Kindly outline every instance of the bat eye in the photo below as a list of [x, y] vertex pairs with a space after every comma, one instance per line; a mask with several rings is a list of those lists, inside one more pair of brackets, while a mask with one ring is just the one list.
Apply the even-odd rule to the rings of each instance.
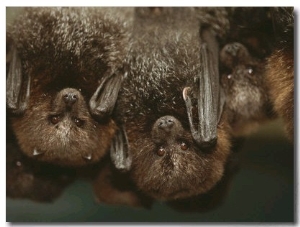
[[84, 123], [84, 121], [80, 119], [76, 118], [74, 118], [74, 124], [75, 122], [76, 126], [81, 127]]
[[184, 151], [188, 149], [189, 147], [187, 143], [183, 142], [181, 142], [180, 145], [181, 150], [185, 150]]
[[162, 156], [165, 154], [165, 149], [162, 147], [160, 147], [157, 151], [157, 155]]
[[50, 122], [55, 125], [56, 124], [61, 120], [61, 117], [58, 115], [54, 115], [56, 116], [51, 116], [50, 118]]

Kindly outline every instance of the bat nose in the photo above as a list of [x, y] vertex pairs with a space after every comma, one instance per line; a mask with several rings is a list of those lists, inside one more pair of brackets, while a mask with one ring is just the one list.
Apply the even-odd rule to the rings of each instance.
[[158, 128], [159, 128], [166, 131], [170, 131], [170, 130], [174, 125], [174, 120], [173, 118], [168, 116], [169, 117], [162, 118], [158, 123]]
[[231, 43], [233, 44], [228, 44], [226, 47], [226, 52], [232, 56], [234, 57], [238, 55], [237, 54], [240, 48], [240, 45], [237, 43]]
[[63, 98], [63, 99], [67, 106], [71, 106], [77, 101], [78, 97], [75, 93], [68, 93], [64, 95]]

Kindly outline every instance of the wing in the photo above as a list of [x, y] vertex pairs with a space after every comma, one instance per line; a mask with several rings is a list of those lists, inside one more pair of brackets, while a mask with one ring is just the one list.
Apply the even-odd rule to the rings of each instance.
[[223, 108], [224, 103], [224, 99], [220, 99], [219, 75], [218, 70], [218, 55], [219, 49], [217, 41], [215, 36], [211, 30], [205, 29], [201, 35], [200, 58], [202, 68], [198, 76], [199, 80], [199, 90], [197, 91], [198, 119], [198, 127], [196, 128], [193, 121], [192, 112], [192, 103], [191, 98], [189, 94], [191, 89], [187, 87], [183, 91], [183, 97], [185, 101], [186, 105], [189, 122], [192, 135], [197, 144], [203, 149], [207, 149], [215, 145], [217, 140], [217, 127]]
[[115, 167], [119, 170], [125, 171], [129, 171], [131, 167], [132, 159], [128, 145], [128, 142], [125, 129], [123, 128], [117, 132], [110, 149], [110, 156], [113, 163]]
[[20, 57], [18, 55], [16, 47], [13, 44], [11, 47], [11, 58], [9, 64], [9, 69], [7, 74], [6, 85], [6, 97], [7, 105], [8, 109], [15, 113], [21, 114], [22, 113], [26, 110], [28, 104], [30, 93], [30, 77], [28, 74], [28, 78], [24, 78], [22, 74], [22, 66]]
[[123, 75], [118, 71], [113, 73], [109, 72], [104, 76], [102, 81], [98, 87], [96, 91], [91, 98], [89, 103], [91, 112], [94, 116], [96, 116], [100, 118], [104, 118], [109, 116], [114, 108], [122, 82], [123, 78]]

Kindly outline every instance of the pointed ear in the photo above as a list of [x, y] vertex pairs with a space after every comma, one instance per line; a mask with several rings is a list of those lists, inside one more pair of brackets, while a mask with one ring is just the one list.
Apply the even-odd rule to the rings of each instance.
[[103, 78], [102, 81], [93, 95], [90, 100], [89, 104], [92, 115], [96, 116], [100, 118], [104, 118], [110, 115], [114, 107], [117, 100], [118, 94], [123, 80], [124, 74], [117, 70], [117, 71], [113, 72], [113, 73], [109, 71]]
[[131, 168], [132, 159], [128, 144], [128, 142], [125, 129], [124, 130], [124, 127], [118, 131], [112, 143], [110, 151], [110, 155], [112, 162], [114, 165], [116, 169], [123, 171], [129, 171]]
[[22, 73], [22, 65], [21, 60], [14, 45], [9, 45], [7, 53], [7, 66], [8, 68], [6, 82], [6, 97], [7, 105], [8, 109], [14, 113], [18, 114], [22, 114], [26, 109], [28, 104], [30, 93], [30, 76], [27, 78], [24, 77]]

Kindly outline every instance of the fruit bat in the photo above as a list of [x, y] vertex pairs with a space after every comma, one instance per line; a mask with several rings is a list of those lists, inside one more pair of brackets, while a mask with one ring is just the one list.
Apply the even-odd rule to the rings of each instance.
[[112, 13], [118, 9], [104, 8], [25, 8], [24, 12], [7, 28], [7, 63], [6, 96], [8, 116], [18, 143], [23, 153], [32, 158], [42, 161], [63, 165], [78, 166], [96, 162], [101, 159], [109, 148], [117, 127], [110, 115], [114, 107], [124, 74], [123, 67], [123, 60], [126, 54], [127, 40], [126, 26], [124, 20]]
[[225, 94], [226, 99], [225, 103], [226, 107], [225, 108], [228, 115], [229, 124], [232, 128], [232, 134], [235, 136], [243, 136], [249, 133], [261, 123], [269, 119], [272, 119], [273, 113], [272, 106], [269, 99], [268, 92], [267, 93], [268, 87], [265, 80], [265, 60], [254, 57], [243, 44], [236, 42], [224, 45], [220, 52], [220, 84]]
[[217, 33], [212, 26], [200, 21], [208, 15], [206, 10], [191, 8], [136, 8], [135, 13], [128, 57], [126, 61], [128, 65], [128, 74], [121, 88], [113, 115], [120, 128], [111, 147], [111, 160], [118, 169], [129, 172], [132, 179], [138, 189], [150, 196], [162, 200], [170, 200], [192, 196], [207, 192], [222, 178], [226, 161], [230, 153], [230, 145], [226, 115], [222, 114], [223, 101], [220, 94], [218, 70], [218, 46]]
[[288, 138], [293, 142], [294, 132], [294, 16], [294, 7], [276, 7], [272, 9], [272, 15], [275, 38], [275, 46], [271, 54], [267, 59], [266, 70], [266, 80], [269, 87], [269, 92], [270, 98], [274, 106], [275, 111], [283, 120]]

